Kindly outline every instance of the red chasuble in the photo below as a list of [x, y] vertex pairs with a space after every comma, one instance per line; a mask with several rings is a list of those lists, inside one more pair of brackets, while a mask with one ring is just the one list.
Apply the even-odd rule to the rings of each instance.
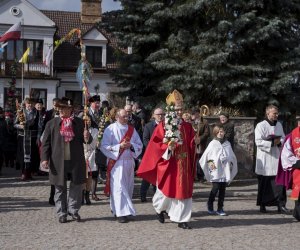
[[[299, 195], [300, 191], [300, 169], [293, 169], [292, 177], [293, 181], [292, 190], [290, 198], [293, 200], [298, 200]], [[292, 131], [292, 148], [295, 155], [299, 160], [300, 158], [300, 128], [298, 127]]]
[[191, 124], [182, 121], [180, 130], [183, 141], [182, 145], [177, 145], [173, 155], [171, 156], [169, 160], [165, 160], [161, 157], [167, 149], [168, 145], [162, 142], [165, 134], [164, 126], [162, 122], [157, 126], [153, 133], [138, 170], [137, 175], [146, 180], [154, 185], [157, 185], [164, 195], [170, 198], [181, 199], [186, 199], [192, 197], [195, 168], [195, 153], [194, 136], [195, 134]]

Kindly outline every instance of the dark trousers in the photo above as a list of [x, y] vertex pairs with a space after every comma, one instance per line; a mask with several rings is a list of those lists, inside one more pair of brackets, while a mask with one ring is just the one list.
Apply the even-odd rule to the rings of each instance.
[[198, 180], [204, 180], [204, 173], [200, 165], [199, 161], [200, 157], [197, 161], [197, 165], [196, 163], [197, 169], [197, 176]]
[[[141, 199], [145, 199], [147, 195], [147, 192], [150, 186], [150, 183], [143, 179], [142, 180], [140, 189], [140, 193]], [[156, 191], [156, 186], [153, 185], [153, 190], [155, 194]]]
[[278, 205], [281, 207], [285, 207], [287, 200], [286, 190], [285, 186], [281, 185], [277, 185], [276, 188], [278, 195]]
[[78, 213], [79, 210], [81, 206], [83, 185], [81, 184], [74, 184], [71, 175], [71, 179], [69, 188], [67, 188], [67, 181], [72, 173], [72, 169], [71, 162], [65, 160], [64, 162], [65, 166], [64, 177], [64, 184], [61, 186], [55, 185], [55, 194], [54, 198], [56, 210], [59, 217], [62, 216], [67, 216], [68, 213], [74, 214]]
[[208, 208], [209, 210], [213, 210], [213, 203], [218, 192], [218, 209], [216, 210], [220, 210], [223, 209], [225, 196], [226, 184], [228, 183], [224, 182], [212, 182], [213, 187], [212, 188], [209, 197], [208, 204]]
[[5, 165], [6, 167], [10, 167], [13, 168], [14, 166], [15, 159], [16, 155], [15, 157], [15, 152], [13, 151], [5, 151], [4, 153]]
[[3, 163], [3, 159], [4, 159], [3, 155], [3, 151], [1, 147], [0, 145], [0, 173], [2, 168]]
[[275, 176], [266, 176], [258, 175], [258, 184], [257, 205], [260, 206], [285, 206], [287, 199], [285, 187], [281, 185], [276, 185], [275, 180]]
[[54, 201], [55, 190], [55, 186], [53, 185], [51, 185], [50, 194], [49, 201], [50, 199]]
[[94, 172], [93, 175], [93, 180], [94, 178], [98, 179], [99, 173], [100, 171], [100, 177], [105, 180], [106, 178], [107, 159], [105, 155], [98, 149], [96, 149], [95, 157], [95, 161], [98, 167], [99, 171], [97, 174], [97, 176], [96, 177]]

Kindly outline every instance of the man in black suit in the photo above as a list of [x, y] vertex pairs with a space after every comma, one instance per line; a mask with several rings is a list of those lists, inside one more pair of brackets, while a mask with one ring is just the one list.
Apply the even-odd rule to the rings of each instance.
[[88, 112], [89, 117], [90, 115], [91, 121], [91, 127], [96, 128], [98, 128], [101, 116], [102, 116], [102, 113], [100, 109], [100, 97], [99, 95], [95, 95], [89, 98], [89, 100], [90, 106]]
[[53, 108], [49, 110], [46, 111], [45, 116], [43, 123], [43, 127], [42, 131], [44, 131], [46, 125], [48, 121], [49, 121], [53, 118], [57, 116], [59, 116], [59, 112], [57, 107], [57, 103], [61, 100], [59, 98], [55, 98], [52, 100], [53, 106]]
[[[142, 139], [143, 130], [141, 120], [139, 117], [134, 114], [133, 115], [132, 105], [127, 104], [124, 108], [128, 116], [128, 124], [133, 126], [136, 130], [140, 138]], [[135, 171], [136, 171], [138, 167], [141, 160], [142, 155], [141, 153], [138, 159], [135, 159]]]
[[[164, 120], [164, 116], [165, 114], [163, 109], [161, 108], [156, 108], [153, 112], [152, 118], [154, 118], [144, 126], [143, 137], [143, 142], [144, 148], [146, 148], [149, 142], [154, 130], [158, 124]], [[140, 192], [141, 198], [141, 202], [145, 202], [147, 201], [147, 197], [146, 199], [148, 188], [149, 190], [150, 183], [143, 179], [141, 185]]]
[[[53, 108], [49, 110], [46, 111], [44, 120], [43, 121], [42, 132], [44, 132], [45, 127], [48, 122], [52, 119], [59, 116], [59, 113], [57, 105], [60, 100], [59, 98], [53, 98], [52, 101]], [[54, 198], [55, 192], [55, 186], [53, 185], [51, 185], [50, 195], [49, 200], [49, 204], [53, 206], [55, 206]]]
[[137, 116], [134, 114], [133, 113], [132, 109], [132, 105], [128, 105], [130, 104], [126, 105], [125, 106], [124, 108], [128, 116], [128, 124], [132, 125], [136, 130], [140, 136], [141, 138], [142, 134], [142, 128], [141, 119]]

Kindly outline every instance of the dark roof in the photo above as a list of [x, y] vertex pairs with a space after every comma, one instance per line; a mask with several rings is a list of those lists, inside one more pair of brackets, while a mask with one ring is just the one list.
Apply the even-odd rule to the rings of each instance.
[[[116, 64], [115, 59], [113, 55], [113, 51], [117, 49], [117, 42], [115, 38], [111, 34], [103, 29], [99, 30], [95, 24], [82, 24], [81, 19], [80, 12], [55, 11], [47, 10], [42, 10], [40, 11], [49, 18], [56, 24], [57, 30], [54, 39], [58, 40], [62, 38], [68, 34], [71, 30], [75, 28], [79, 28], [82, 32], [82, 36], [93, 28], [97, 29], [106, 37], [108, 41], [107, 48], [107, 68], [115, 68]], [[58, 47], [54, 54], [54, 69], [59, 70], [73, 70], [77, 68], [80, 57], [80, 47], [75, 43], [79, 40], [74, 36], [69, 42], [65, 42]], [[104, 14], [101, 18], [105, 18]]]

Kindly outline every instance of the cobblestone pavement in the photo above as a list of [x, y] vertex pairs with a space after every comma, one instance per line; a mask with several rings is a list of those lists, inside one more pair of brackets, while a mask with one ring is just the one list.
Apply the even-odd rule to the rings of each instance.
[[[126, 224], [120, 224], [111, 216], [108, 199], [102, 195], [104, 186], [100, 185], [98, 193], [100, 194], [101, 200], [89, 206], [83, 205], [80, 211], [82, 222], [71, 221], [68, 217], [68, 223], [60, 224], [56, 216], [54, 207], [48, 205], [48, 200], [50, 188], [46, 177], [36, 177], [34, 181], [24, 182], [20, 181], [16, 171], [4, 168], [3, 170], [4, 176], [0, 177], [0, 249], [7, 249], [214, 249], [297, 249], [299, 244], [299, 237], [295, 236], [295, 232], [299, 232], [300, 223], [296, 222], [291, 215], [276, 214], [276, 208], [270, 208], [268, 214], [260, 214], [256, 205], [256, 186], [255, 181], [247, 181], [234, 183], [226, 190], [225, 210], [229, 215], [225, 217], [208, 215], [206, 211], [206, 202], [210, 188], [209, 184], [196, 183], [194, 192], [192, 221], [190, 223], [192, 230], [179, 229], [176, 224], [166, 220], [165, 224], [160, 224], [157, 220], [151, 202], [140, 203], [138, 192], [140, 180], [136, 178], [136, 185], [134, 197], [134, 203], [138, 214]], [[293, 203], [288, 200], [287, 208], [293, 208]], [[149, 191], [149, 200], [153, 193]]]

